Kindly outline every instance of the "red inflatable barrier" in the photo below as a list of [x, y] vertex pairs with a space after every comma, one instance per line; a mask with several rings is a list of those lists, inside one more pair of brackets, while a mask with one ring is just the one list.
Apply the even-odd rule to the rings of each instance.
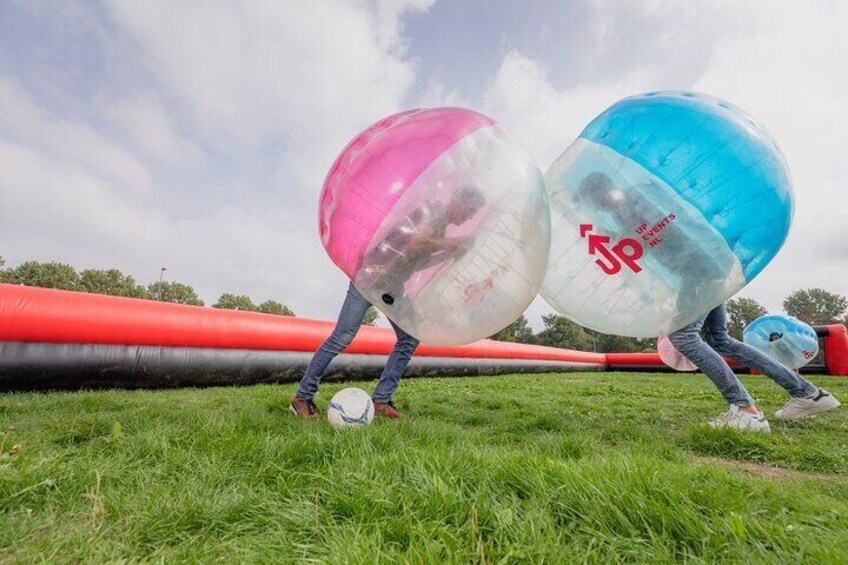
[[837, 375], [848, 376], [848, 331], [844, 325], [840, 324], [836, 324], [826, 326], [827, 334], [824, 339], [825, 343], [825, 360], [829, 373], [833, 375]]
[[657, 353], [606, 353], [607, 365], [614, 367], [638, 367], [642, 366], [647, 367], [664, 367], [665, 365]]
[[[607, 353], [606, 357], [608, 369], [639, 368], [643, 367], [646, 368], [671, 369], [662, 360], [658, 353]], [[735, 367], [739, 364], [731, 360], [726, 360], [731, 367]]]
[[[22, 286], [0, 284], [0, 341], [216, 348], [311, 352], [318, 348], [335, 326], [331, 322], [183, 305], [144, 300]], [[416, 355], [430, 357], [494, 358], [563, 361], [602, 365], [606, 364], [606, 356], [601, 354], [522, 344], [482, 340], [465, 346], [443, 347], [420, 346]], [[392, 329], [363, 327], [346, 352], [365, 354], [389, 354], [396, 339]]]

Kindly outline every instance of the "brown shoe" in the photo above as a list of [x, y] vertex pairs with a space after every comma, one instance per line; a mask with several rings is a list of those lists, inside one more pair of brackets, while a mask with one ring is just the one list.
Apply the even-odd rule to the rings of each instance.
[[375, 415], [389, 418], [394, 419], [401, 419], [405, 417], [404, 414], [397, 410], [394, 405], [392, 401], [385, 403], [374, 403], [374, 407]]
[[292, 399], [290, 406], [290, 410], [296, 417], [319, 418], [322, 413], [311, 399], [305, 399], [299, 396], [295, 395]]

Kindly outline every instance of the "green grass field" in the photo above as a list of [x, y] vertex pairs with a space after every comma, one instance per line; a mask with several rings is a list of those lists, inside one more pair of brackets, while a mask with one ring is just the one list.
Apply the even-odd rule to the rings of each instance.
[[[725, 408], [718, 394], [704, 376], [607, 373], [568, 374], [404, 381], [395, 400], [410, 418], [400, 422], [380, 420], [368, 428], [345, 433], [333, 431], [325, 421], [295, 420], [286, 410], [294, 385], [157, 391], [9, 394], [0, 397], [0, 562], [168, 562], [484, 563], [669, 562], [848, 563], [848, 408], [786, 426], [772, 418], [771, 436], [710, 429], [702, 423]], [[770, 416], [786, 399], [783, 391], [762, 377], [745, 377], [745, 383]], [[820, 377], [812, 379], [843, 399], [848, 399], [848, 378]], [[324, 409], [333, 392], [345, 386], [373, 387], [373, 383], [325, 385], [317, 402]]]

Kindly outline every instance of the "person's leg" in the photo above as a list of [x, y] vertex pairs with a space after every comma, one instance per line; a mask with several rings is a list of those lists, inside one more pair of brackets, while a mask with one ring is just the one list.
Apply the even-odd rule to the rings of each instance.
[[314, 354], [308, 367], [299, 385], [296, 396], [310, 401], [317, 392], [321, 380], [327, 367], [334, 358], [350, 344], [361, 326], [366, 312], [370, 304], [351, 284], [348, 289], [346, 298], [341, 309], [335, 329], [329, 337]]
[[677, 350], [693, 363], [710, 379], [730, 406], [748, 407], [754, 404], [751, 396], [721, 356], [711, 347], [705, 343], [701, 335], [701, 330], [709, 315], [709, 314], [670, 334], [668, 338]]
[[757, 409], [747, 391], [722, 357], [702, 338], [701, 331], [710, 314], [668, 336], [676, 348], [710, 378], [729, 406], [729, 410], [709, 422], [712, 427], [727, 427], [768, 433], [770, 429], [767, 420]]
[[413, 355], [419, 343], [417, 339], [407, 333], [390, 320], [391, 324], [395, 331], [398, 339], [388, 359], [379, 381], [374, 390], [372, 397], [375, 404], [386, 404], [390, 402], [393, 394], [397, 388], [401, 377]]
[[764, 353], [733, 338], [727, 330], [726, 308], [722, 305], [710, 312], [705, 322], [707, 340], [718, 353], [747, 367], [754, 369], [767, 376], [784, 389], [794, 398], [807, 398], [815, 395], [818, 391], [817, 387], [793, 371], [777, 362]]
[[669, 339], [676, 349], [700, 369], [714, 384], [729, 405], [741, 407], [749, 407], [753, 405], [753, 401], [748, 392], [721, 356], [702, 339], [701, 332], [703, 326], [709, 315], [699, 319], [685, 327], [669, 335]]

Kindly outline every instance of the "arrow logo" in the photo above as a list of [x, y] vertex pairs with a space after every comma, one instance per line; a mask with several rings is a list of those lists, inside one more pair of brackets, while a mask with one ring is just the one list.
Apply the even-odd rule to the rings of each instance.
[[606, 245], [612, 241], [609, 236], [589, 233], [593, 230], [593, 224], [579, 224], [580, 238], [586, 238], [588, 233], [588, 251], [591, 256], [599, 255], [603, 258], [598, 258], [595, 262], [606, 274], [611, 275], [617, 274], [621, 269], [623, 260], [636, 274], [643, 269], [635, 262], [643, 255], [643, 249], [640, 243], [632, 238], [624, 238], [610, 250]]

